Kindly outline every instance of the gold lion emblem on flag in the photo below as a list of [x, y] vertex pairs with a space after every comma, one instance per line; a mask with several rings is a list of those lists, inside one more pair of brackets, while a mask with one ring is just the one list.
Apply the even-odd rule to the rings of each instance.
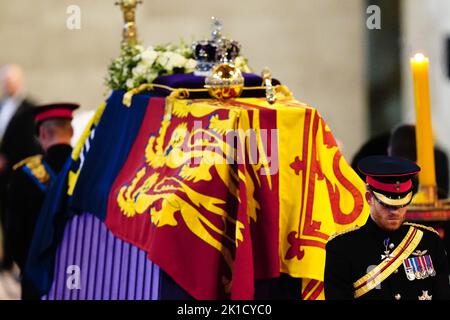
[[[230, 268], [233, 264], [232, 249], [237, 247], [243, 239], [242, 231], [244, 224], [226, 210], [226, 204], [232, 200], [239, 204], [239, 184], [245, 183], [247, 191], [252, 197], [247, 203], [247, 218], [256, 221], [259, 204], [253, 197], [255, 182], [235, 164], [230, 164], [230, 159], [235, 159], [239, 152], [245, 152], [246, 142], [233, 146], [223, 137], [245, 122], [250, 127], [247, 111], [234, 108], [226, 110], [227, 116], [222, 118], [215, 112], [218, 108], [197, 103], [188, 110], [189, 102], [176, 100], [171, 106], [166, 105], [166, 112], [157, 135], [150, 136], [145, 149], [145, 165], [138, 169], [133, 179], [120, 188], [117, 199], [122, 214], [130, 218], [140, 214], [149, 214], [153, 225], [157, 227], [169, 226], [176, 227], [180, 217], [190, 231], [206, 243], [219, 251]], [[229, 195], [213, 196], [209, 191], [222, 188]], [[259, 170], [264, 163], [252, 165], [253, 170]], [[198, 119], [198, 123], [187, 121], [188, 116]], [[238, 135], [237, 140], [242, 138]]]

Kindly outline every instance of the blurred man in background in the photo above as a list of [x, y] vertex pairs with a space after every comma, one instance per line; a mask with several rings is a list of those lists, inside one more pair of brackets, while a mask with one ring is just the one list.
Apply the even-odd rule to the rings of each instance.
[[2, 226], [3, 250], [3, 257], [0, 264], [0, 269], [11, 269], [12, 265], [12, 260], [10, 252], [10, 246], [7, 242], [6, 232], [5, 228], [6, 224], [4, 211], [7, 184], [12, 170], [12, 165], [29, 156], [42, 153], [42, 149], [37, 140], [34, 133], [34, 120], [33, 115], [30, 111], [33, 106], [26, 98], [23, 72], [20, 66], [12, 64], [6, 65], [0, 67], [0, 171], [0, 221]]
[[[73, 128], [71, 123], [73, 110], [77, 109], [80, 105], [71, 103], [56, 103], [34, 108], [37, 135], [45, 153], [44, 155], [37, 155], [26, 158], [14, 165], [7, 194], [6, 210], [8, 237], [8, 241], [11, 245], [11, 255], [23, 274], [37, 219], [45, 197], [47, 189], [51, 181], [56, 177], [71, 154], [72, 148], [70, 143], [73, 135]], [[26, 287], [22, 281], [22, 299], [29, 299], [40, 298], [30, 296]]]

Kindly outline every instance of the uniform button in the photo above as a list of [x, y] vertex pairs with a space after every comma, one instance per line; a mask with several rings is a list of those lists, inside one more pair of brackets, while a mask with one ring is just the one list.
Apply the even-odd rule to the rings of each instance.
[[392, 249], [394, 248], [394, 244], [392, 242], [390, 245], [389, 243], [389, 248]]
[[396, 300], [400, 300], [401, 299], [401, 295], [400, 294], [396, 294], [395, 297]]
[[398, 273], [398, 269], [397, 268], [394, 272], [395, 274]]

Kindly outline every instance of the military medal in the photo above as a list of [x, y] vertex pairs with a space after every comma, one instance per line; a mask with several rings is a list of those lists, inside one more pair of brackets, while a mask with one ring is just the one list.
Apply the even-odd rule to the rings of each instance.
[[388, 238], [386, 238], [383, 243], [383, 244], [385, 248], [384, 254], [381, 255], [381, 260], [387, 259], [387, 261], [388, 261], [393, 258], [392, 253], [390, 253], [390, 248], [394, 247], [393, 246], [393, 244], [389, 245], [390, 239]]
[[435, 276], [436, 274], [436, 272], [433, 265], [431, 258], [429, 255], [425, 255], [423, 258], [424, 258], [426, 263], [428, 275], [431, 276]]
[[421, 273], [419, 264], [417, 260], [417, 258], [410, 258], [410, 260], [412, 264], [414, 271], [414, 272], [416, 279], [422, 279], [422, 273]]
[[407, 279], [411, 281], [415, 280], [415, 275], [412, 267], [409, 261], [409, 259], [405, 259], [403, 262], [403, 265], [406, 273]]
[[421, 274], [422, 278], [423, 279], [427, 278], [429, 275], [427, 271], [427, 266], [425, 260], [423, 256], [418, 257], [418, 258], [420, 269]]

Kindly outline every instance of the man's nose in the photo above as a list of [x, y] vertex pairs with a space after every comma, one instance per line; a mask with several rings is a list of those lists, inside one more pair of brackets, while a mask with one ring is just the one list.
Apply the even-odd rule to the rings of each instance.
[[398, 212], [400, 208], [396, 207], [390, 207], [388, 208], [389, 212], [393, 213], [397, 213]]

